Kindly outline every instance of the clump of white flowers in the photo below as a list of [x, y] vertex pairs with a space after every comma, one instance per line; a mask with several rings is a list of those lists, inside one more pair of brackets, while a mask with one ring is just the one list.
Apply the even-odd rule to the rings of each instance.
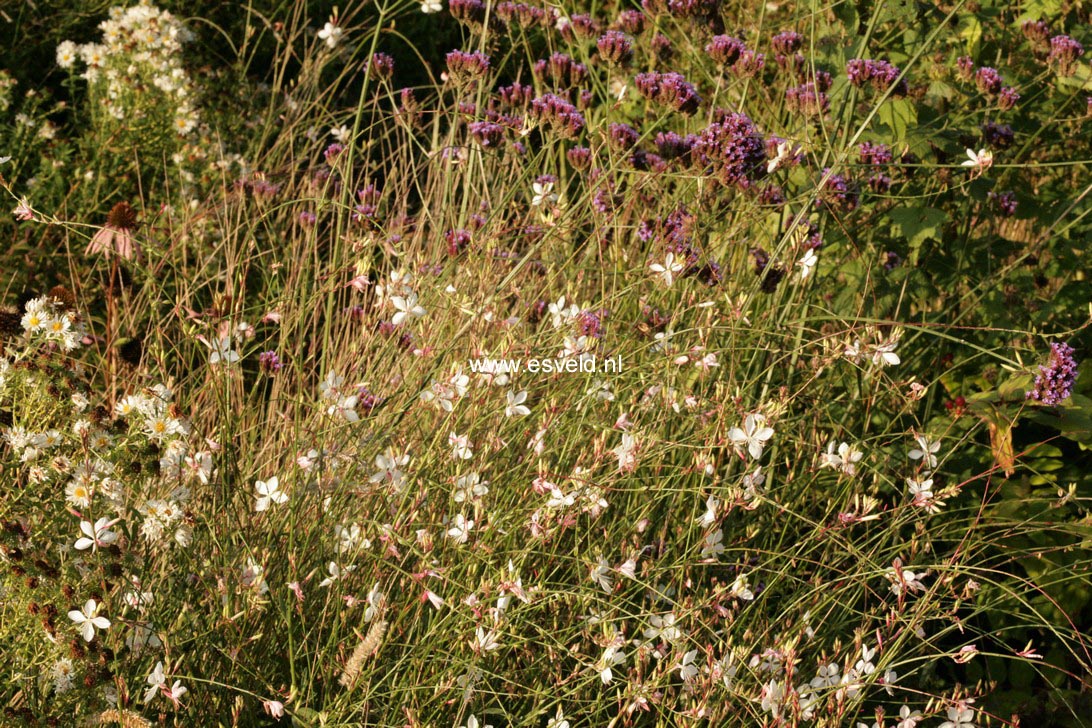
[[194, 102], [193, 86], [181, 62], [182, 45], [194, 37], [178, 18], [146, 2], [141, 2], [128, 8], [111, 7], [108, 18], [98, 25], [103, 34], [101, 42], [77, 44], [68, 39], [57, 46], [56, 62], [62, 69], [74, 69], [81, 63], [84, 69], [80, 75], [89, 85], [96, 103], [113, 119], [132, 129], [136, 124], [143, 128], [168, 126], [177, 136], [189, 136], [198, 126], [199, 118]]

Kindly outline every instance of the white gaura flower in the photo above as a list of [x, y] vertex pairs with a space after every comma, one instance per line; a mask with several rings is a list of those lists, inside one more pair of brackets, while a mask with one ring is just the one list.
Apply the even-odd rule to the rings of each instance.
[[467, 460], [473, 457], [473, 451], [467, 435], [458, 435], [452, 431], [449, 435], [449, 444], [452, 448], [452, 457], [457, 460], [460, 459]]
[[677, 274], [683, 270], [684, 264], [676, 258], [673, 252], [668, 252], [663, 264], [655, 263], [650, 264], [649, 269], [655, 274], [662, 279], [664, 283], [667, 287], [671, 287]]
[[762, 457], [764, 446], [774, 435], [774, 430], [766, 425], [766, 419], [764, 415], [757, 413], [751, 413], [746, 416], [742, 428], [734, 427], [729, 430], [728, 437], [738, 449], [744, 445], [752, 458], [756, 460]]
[[967, 149], [966, 152], [968, 159], [962, 162], [962, 166], [969, 169], [972, 178], [979, 176], [992, 166], [993, 160], [992, 152], [986, 149], [981, 149], [977, 152], [971, 149]]
[[947, 709], [947, 716], [948, 720], [939, 725], [938, 728], [977, 728], [973, 722], [974, 718], [974, 711], [963, 702], [957, 702], [956, 705]]
[[475, 472], [456, 478], [453, 500], [459, 503], [471, 500], [477, 500], [485, 496], [489, 491], [488, 484], [480, 481], [480, 474]]
[[705, 502], [706, 508], [705, 512], [697, 519], [702, 527], [708, 529], [717, 521], [717, 512], [722, 502], [713, 495], [710, 495]]
[[597, 666], [601, 682], [605, 685], [609, 684], [613, 679], [613, 667], [621, 665], [625, 662], [627, 655], [620, 647], [613, 645], [609, 645], [605, 649], [599, 661]]
[[68, 612], [68, 616], [75, 624], [80, 626], [81, 634], [86, 643], [92, 641], [95, 635], [95, 629], [106, 630], [111, 626], [111, 621], [97, 614], [101, 605], [93, 599], [89, 599], [85, 604], [82, 610], [72, 610]]
[[746, 575], [741, 574], [736, 577], [732, 585], [730, 592], [731, 596], [747, 601], [752, 601], [754, 598], [754, 594], [749, 585]]
[[474, 521], [470, 519], [466, 519], [462, 514], [457, 514], [453, 520], [451, 526], [446, 532], [448, 537], [461, 544], [466, 544], [469, 538], [469, 533], [474, 529]]
[[463, 728], [494, 728], [490, 725], [481, 726], [477, 718], [472, 714], [468, 718]]
[[606, 559], [600, 556], [595, 565], [592, 566], [590, 573], [591, 580], [599, 585], [599, 586], [605, 593], [610, 594], [613, 589], [613, 581], [610, 566]]
[[331, 18], [318, 33], [318, 38], [324, 41], [331, 50], [336, 47], [344, 33], [343, 29], [336, 25], [336, 18]]
[[834, 450], [834, 443], [829, 442], [827, 452], [820, 455], [820, 468], [828, 467], [843, 472], [848, 475], [852, 476], [856, 474], [856, 465], [863, 457], [863, 453], [847, 443], [843, 442], [838, 445], [837, 454]]
[[433, 14], [441, 12], [443, 8], [442, 0], [424, 0], [420, 6], [422, 14]]
[[547, 724], [547, 728], [570, 728], [570, 723], [565, 718], [562, 708], [558, 706], [555, 717], [550, 719]]
[[117, 534], [109, 530], [111, 526], [117, 523], [119, 519], [111, 520], [104, 517], [98, 519], [93, 525], [88, 521], [81, 521], [80, 529], [85, 535], [77, 540], [73, 546], [78, 550], [85, 550], [89, 547], [96, 551], [98, 547], [114, 543], [117, 539]]
[[476, 629], [475, 637], [470, 643], [475, 652], [487, 652], [497, 650], [500, 645], [496, 632], [492, 629], [487, 631], [479, 625]]
[[344, 568], [340, 567], [336, 562], [330, 561], [327, 566], [328, 576], [320, 582], [319, 587], [328, 587], [336, 581], [357, 568], [354, 564]]
[[510, 390], [506, 393], [507, 405], [505, 411], [506, 417], [521, 416], [526, 416], [530, 414], [530, 409], [524, 403], [527, 399], [528, 395], [527, 391], [514, 392]]
[[278, 477], [274, 476], [267, 481], [263, 481], [259, 480], [255, 482], [256, 500], [255, 507], [255, 511], [260, 512], [267, 510], [272, 503], [282, 504], [288, 500], [288, 494], [281, 490]]
[[224, 364], [232, 364], [240, 361], [240, 355], [232, 347], [232, 338], [230, 334], [219, 338], [212, 343], [208, 344], [210, 349], [209, 362], [210, 365]]
[[579, 315], [580, 309], [575, 303], [566, 306], [566, 297], [562, 296], [556, 303], [552, 303], [548, 305], [548, 311], [551, 316], [551, 320], [553, 328], [561, 328]]
[[149, 687], [145, 691], [143, 698], [144, 703], [150, 702], [160, 691], [166, 684], [166, 678], [163, 664], [160, 660], [156, 665], [152, 673], [147, 676], [146, 681]]
[[936, 454], [939, 450], [941, 445], [940, 441], [931, 441], [924, 435], [915, 435], [915, 440], [918, 447], [910, 450], [908, 454], [912, 460], [921, 460], [923, 465], [929, 470], [935, 469], [937, 465], [937, 459]]
[[818, 257], [813, 249], [808, 249], [804, 255], [796, 264], [800, 269], [800, 280], [805, 280], [811, 275], [818, 262]]
[[695, 663], [699, 651], [696, 649], [686, 652], [683, 656], [680, 662], [676, 667], [683, 682], [689, 682], [699, 674], [699, 667]]
[[533, 196], [531, 204], [533, 208], [545, 204], [554, 203], [557, 199], [557, 195], [552, 192], [553, 188], [553, 183], [548, 181], [546, 182], [535, 182], [532, 184]]
[[397, 326], [401, 324], [408, 318], [421, 318], [427, 315], [427, 311], [422, 306], [418, 304], [418, 298], [416, 292], [410, 291], [404, 296], [391, 296], [390, 300], [397, 310], [392, 319], [392, 323]]
[[725, 548], [723, 541], [724, 536], [723, 529], [717, 529], [708, 533], [704, 538], [701, 553], [703, 557], [711, 556], [715, 557], [724, 552]]

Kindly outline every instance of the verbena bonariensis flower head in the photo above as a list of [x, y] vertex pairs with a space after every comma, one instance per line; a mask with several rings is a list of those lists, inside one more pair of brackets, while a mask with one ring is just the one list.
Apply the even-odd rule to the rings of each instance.
[[575, 61], [569, 56], [563, 53], [554, 53], [547, 59], [541, 59], [533, 65], [532, 70], [536, 78], [543, 82], [548, 82], [555, 88], [571, 88], [579, 85], [586, 79], [588, 74], [587, 67], [583, 64]]
[[1049, 406], [1056, 406], [1071, 396], [1072, 388], [1078, 374], [1078, 370], [1073, 348], [1064, 343], [1056, 342], [1051, 345], [1051, 354], [1046, 364], [1040, 366], [1032, 390], [1026, 393], [1026, 398], [1034, 400]]
[[998, 98], [998, 103], [1001, 109], [1007, 111], [1014, 108], [1021, 97], [1018, 91], [1012, 87], [1005, 87], [1000, 91]]
[[998, 124], [994, 122], [986, 122], [982, 127], [982, 133], [984, 141], [987, 145], [1001, 149], [1006, 149], [1012, 146], [1014, 142], [1014, 131], [1010, 125], [1004, 124]]
[[448, 6], [450, 14], [458, 21], [469, 25], [479, 25], [484, 22], [486, 15], [486, 9], [484, 3], [480, 0], [449, 0]]
[[618, 65], [627, 65], [633, 58], [633, 48], [631, 39], [621, 32], [614, 30], [609, 30], [598, 39], [597, 46], [601, 57], [607, 62]]
[[1012, 191], [998, 193], [990, 191], [987, 196], [989, 201], [995, 206], [1000, 214], [1005, 217], [1010, 217], [1014, 215], [1016, 211], [1018, 203], [1016, 196]]
[[585, 119], [575, 106], [565, 99], [557, 95], [548, 93], [532, 100], [530, 112], [533, 117], [555, 130], [564, 138], [575, 138], [586, 126]]
[[498, 20], [504, 24], [510, 26], [514, 24], [524, 29], [529, 29], [535, 27], [546, 27], [550, 24], [550, 20], [545, 11], [541, 8], [524, 3], [502, 2], [497, 4], [494, 11]]
[[629, 9], [620, 12], [616, 21], [615, 25], [622, 30], [633, 35], [638, 35], [645, 29], [645, 16], [641, 11], [634, 9]]
[[447, 244], [447, 251], [450, 256], [455, 256], [463, 252], [470, 246], [471, 240], [471, 233], [464, 229], [449, 230], [445, 234], [445, 241]]
[[[821, 208], [828, 208], [844, 212], [852, 211], [857, 207], [858, 196], [852, 184], [844, 176], [837, 174], [831, 174], [823, 183], [816, 205]], [[823, 168], [823, 175], [825, 176], [830, 172], [829, 168]]]
[[893, 95], [898, 96], [905, 95], [908, 89], [905, 79], [898, 80], [901, 73], [900, 69], [887, 61], [868, 59], [853, 59], [848, 62], [846, 66], [847, 75], [852, 85], [859, 87], [869, 84], [877, 91], [885, 91], [894, 84]]
[[748, 188], [752, 182], [765, 176], [767, 158], [764, 140], [749, 117], [743, 114], [718, 109], [714, 114], [714, 121], [702, 131], [693, 145], [692, 152], [695, 163], [700, 165], [727, 185]]
[[479, 121], [475, 122], [471, 122], [468, 126], [470, 133], [477, 143], [486, 148], [496, 148], [502, 146], [504, 139], [504, 127], [500, 124], [489, 121]]
[[957, 70], [957, 75], [961, 81], [969, 81], [974, 75], [974, 64], [971, 58], [966, 56], [958, 57], [956, 64]]
[[1050, 38], [1050, 53], [1047, 61], [1051, 67], [1056, 67], [1061, 76], [1072, 76], [1076, 71], [1076, 62], [1084, 53], [1084, 49], [1081, 43], [1066, 35], [1058, 35]]
[[585, 170], [590, 166], [591, 158], [591, 151], [586, 147], [578, 146], [570, 149], [566, 152], [566, 156], [570, 164], [575, 170]]
[[613, 123], [609, 125], [609, 135], [612, 146], [620, 150], [627, 150], [636, 146], [640, 138], [639, 132], [627, 124], [621, 123]]
[[394, 70], [394, 60], [389, 54], [376, 52], [378, 53], [373, 54], [370, 60], [371, 73], [377, 78], [385, 80], [392, 77]]
[[981, 93], [989, 95], [994, 95], [1000, 92], [1003, 85], [1002, 77], [996, 69], [984, 66], [979, 68], [975, 74], [975, 84]]
[[872, 165], [883, 165], [890, 164], [893, 160], [893, 156], [888, 146], [884, 144], [874, 144], [870, 142], [863, 142], [858, 147], [858, 157], [861, 164]]
[[819, 90], [814, 82], [808, 82], [799, 86], [787, 88], [785, 95], [786, 104], [790, 111], [808, 117], [816, 117], [821, 116], [829, 110], [829, 100], [826, 94]]
[[490, 60], [488, 56], [480, 51], [469, 52], [454, 50], [447, 54], [445, 58], [448, 71], [454, 79], [477, 79], [487, 74], [490, 66]]
[[689, 159], [691, 149], [696, 139], [693, 135], [681, 136], [675, 132], [658, 132], [654, 141], [660, 156], [667, 160], [680, 159], [684, 161]]
[[1036, 47], [1042, 49], [1049, 47], [1050, 28], [1048, 24], [1042, 20], [1034, 21], [1029, 21], [1024, 22], [1021, 26], [1021, 30], [1024, 36]]
[[771, 46], [776, 53], [784, 55], [789, 55], [794, 53], [802, 48], [804, 39], [802, 35], [794, 31], [785, 31], [774, 36], [771, 40]]
[[726, 35], [716, 35], [705, 47], [706, 54], [715, 61], [724, 66], [731, 66], [736, 63], [740, 56], [746, 49], [744, 42], [737, 38]]
[[516, 82], [508, 86], [503, 86], [498, 89], [498, 93], [502, 102], [510, 107], [518, 109], [525, 108], [531, 101], [534, 97], [534, 90], [532, 86], [528, 85], [522, 85]]
[[634, 81], [638, 90], [645, 98], [668, 106], [679, 112], [689, 115], [694, 113], [700, 106], [702, 100], [694, 86], [687, 82], [681, 74], [673, 72], [664, 73], [652, 72], [638, 74]]

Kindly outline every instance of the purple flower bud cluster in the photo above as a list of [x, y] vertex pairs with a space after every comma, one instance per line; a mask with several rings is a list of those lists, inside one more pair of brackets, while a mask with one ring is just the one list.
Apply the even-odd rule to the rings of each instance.
[[480, 0], [449, 0], [448, 5], [449, 12], [453, 18], [464, 24], [474, 26], [479, 26], [485, 21], [486, 15], [486, 8], [484, 3]]
[[987, 196], [988, 200], [998, 211], [1004, 217], [1010, 217], [1015, 214], [1018, 204], [1015, 194], [1011, 191], [997, 193], [990, 191]]
[[715, 11], [716, 7], [719, 3], [719, 0], [668, 0], [667, 7], [669, 13], [675, 17], [684, 18], [688, 17], [701, 18], [708, 16]]
[[543, 83], [548, 83], [555, 88], [573, 88], [578, 86], [586, 80], [588, 75], [588, 68], [583, 64], [575, 61], [568, 55], [561, 53], [554, 53], [547, 59], [541, 59], [534, 64], [532, 68], [534, 76]]
[[372, 220], [376, 217], [378, 210], [379, 192], [374, 184], [356, 192], [358, 202], [354, 207], [351, 217], [354, 222], [360, 223]]
[[503, 145], [505, 128], [500, 124], [490, 121], [478, 121], [469, 123], [468, 128], [472, 136], [477, 143], [484, 148], [497, 148]]
[[884, 269], [888, 271], [892, 271], [902, 263], [902, 259], [896, 252], [888, 251], [885, 255], [885, 259], [883, 265]]
[[1000, 149], [1006, 149], [1012, 146], [1014, 142], [1014, 132], [1011, 126], [1006, 124], [1000, 124], [993, 122], [987, 122], [981, 126], [983, 139], [987, 145]]
[[1057, 342], [1051, 344], [1051, 354], [1046, 364], [1040, 366], [1032, 390], [1026, 393], [1026, 398], [1036, 401], [1048, 406], [1056, 406], [1071, 396], [1073, 385], [1078, 374], [1077, 363], [1074, 357], [1074, 349], [1066, 344]]
[[853, 184], [840, 174], [833, 174], [826, 178], [830, 168], [824, 168], [822, 173], [825, 178], [820, 190], [820, 196], [816, 203], [817, 208], [824, 208], [844, 212], [852, 211], [858, 206], [859, 197]]
[[540, 122], [549, 126], [556, 131], [564, 138], [574, 138], [582, 132], [586, 125], [585, 119], [575, 106], [565, 99], [557, 95], [548, 93], [531, 101], [531, 115]]
[[446, 232], [444, 237], [447, 245], [447, 252], [449, 256], [456, 256], [465, 251], [469, 246], [471, 242], [471, 234], [468, 230], [462, 229], [454, 229]]
[[611, 144], [614, 148], [623, 151], [631, 149], [637, 145], [640, 138], [640, 133], [635, 129], [627, 124], [621, 123], [613, 123], [609, 125], [609, 136]]
[[671, 72], [661, 74], [657, 72], [639, 73], [635, 79], [635, 84], [638, 90], [645, 98], [670, 107], [677, 111], [687, 115], [693, 114], [699, 107], [702, 100], [696, 89], [679, 73]]
[[317, 221], [317, 215], [312, 211], [306, 210], [299, 213], [299, 222], [303, 225], [307, 227], [314, 225]]
[[732, 66], [738, 61], [742, 53], [747, 50], [743, 41], [737, 38], [725, 35], [716, 35], [705, 47], [705, 53], [715, 61], [725, 67]]
[[965, 82], [971, 80], [974, 75], [974, 64], [971, 58], [966, 56], [963, 56], [958, 58], [956, 63], [957, 75], [960, 80]]
[[566, 152], [566, 156], [571, 166], [578, 171], [586, 170], [590, 166], [591, 160], [591, 151], [586, 147], [579, 146], [571, 148]]
[[537, 27], [545, 28], [550, 26], [552, 20], [542, 8], [518, 2], [501, 2], [496, 5], [494, 12], [498, 20], [509, 27], [515, 25], [525, 30]]
[[978, 68], [975, 74], [975, 82], [976, 86], [981, 93], [989, 95], [995, 95], [999, 93], [1003, 85], [1003, 81], [1001, 75], [996, 69], [986, 66]]
[[689, 162], [692, 148], [696, 140], [694, 135], [681, 136], [675, 132], [658, 132], [654, 141], [660, 156], [666, 160], [680, 160], [685, 163]]
[[374, 77], [384, 80], [390, 79], [394, 72], [394, 60], [389, 54], [378, 52], [373, 54], [370, 60], [370, 70]]
[[783, 55], [790, 55], [795, 53], [802, 48], [804, 39], [802, 35], [793, 31], [785, 31], [774, 36], [771, 40], [771, 46], [775, 53]]
[[371, 413], [377, 406], [383, 402], [384, 398], [374, 394], [365, 386], [362, 385], [357, 388], [357, 394], [358, 400], [357, 405], [357, 409], [366, 413]]
[[1011, 110], [1015, 107], [1021, 97], [1018, 91], [1012, 87], [1005, 87], [1000, 92], [998, 96], [998, 102], [1001, 109], [1006, 111]]
[[656, 59], [662, 62], [666, 62], [670, 60], [674, 52], [673, 46], [669, 38], [661, 33], [656, 33], [652, 38], [650, 42], [650, 46]]
[[517, 109], [522, 109], [527, 107], [534, 97], [534, 90], [532, 86], [528, 85], [522, 85], [516, 82], [508, 86], [503, 86], [498, 89], [498, 93], [502, 102], [509, 107]]
[[893, 160], [893, 156], [888, 146], [884, 144], [874, 144], [870, 142], [863, 142], [858, 147], [858, 159], [861, 164], [877, 166], [890, 164]]
[[453, 78], [460, 79], [474, 79], [482, 77], [488, 73], [490, 65], [490, 60], [488, 56], [480, 51], [468, 52], [460, 50], [453, 50], [448, 53], [445, 58], [448, 71]]
[[1061, 76], [1072, 76], [1076, 71], [1076, 62], [1084, 53], [1083, 45], [1069, 36], [1063, 35], [1058, 35], [1050, 38], [1050, 52], [1048, 58], [1048, 63], [1052, 68], [1056, 68]]
[[822, 117], [829, 109], [829, 100], [826, 94], [819, 88], [815, 82], [807, 82], [799, 86], [787, 88], [785, 95], [787, 108], [793, 113], [806, 117]]
[[279, 358], [275, 351], [270, 350], [260, 353], [258, 358], [261, 371], [266, 374], [271, 376], [279, 372], [283, 367], [283, 363]]
[[332, 166], [334, 163], [340, 156], [345, 149], [343, 145], [339, 143], [331, 143], [324, 151], [324, 156], [326, 163]]
[[620, 12], [616, 21], [616, 26], [622, 30], [632, 35], [637, 35], [643, 32], [647, 23], [644, 15], [641, 11], [634, 9], [628, 9]]
[[574, 14], [570, 17], [571, 23], [571, 28], [576, 38], [585, 39], [593, 39], [598, 37], [602, 32], [602, 28], [599, 22], [587, 14]]
[[867, 59], [854, 59], [847, 62], [846, 69], [847, 75], [852, 85], [859, 87], [869, 84], [877, 91], [885, 91], [894, 84], [893, 95], [898, 96], [906, 95], [908, 89], [905, 79], [898, 80], [901, 73], [900, 69], [887, 61]]
[[1030, 41], [1032, 45], [1041, 50], [1044, 50], [1049, 47], [1050, 28], [1048, 24], [1043, 21], [1029, 21], [1024, 22], [1021, 26], [1021, 30], [1024, 36]]
[[761, 290], [766, 293], [773, 293], [785, 275], [785, 270], [781, 266], [775, 265], [771, 266], [769, 254], [763, 248], [754, 248], [751, 252], [754, 259], [755, 269], [756, 276], [762, 277]]
[[575, 324], [578, 335], [587, 336], [598, 339], [603, 337], [603, 325], [604, 321], [609, 315], [608, 309], [602, 308], [595, 310], [585, 309], [578, 314], [576, 318]]
[[615, 30], [609, 30], [597, 40], [597, 47], [601, 58], [609, 63], [617, 65], [626, 65], [632, 60], [633, 54], [632, 40], [623, 33]]
[[713, 117], [713, 122], [702, 131], [692, 146], [692, 153], [696, 162], [715, 176], [725, 185], [746, 188], [766, 174], [766, 156], [764, 140], [749, 117], [741, 113], [728, 112], [718, 108]]

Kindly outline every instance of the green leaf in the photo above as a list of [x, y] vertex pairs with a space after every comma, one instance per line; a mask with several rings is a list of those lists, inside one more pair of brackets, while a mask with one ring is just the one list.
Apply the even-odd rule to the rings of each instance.
[[891, 131], [894, 142], [901, 143], [905, 142], [908, 128], [917, 124], [917, 111], [908, 99], [893, 99], [884, 103], [877, 111], [877, 118]]
[[940, 228], [947, 218], [947, 214], [942, 210], [930, 207], [911, 207], [892, 210], [890, 216], [897, 233], [907, 240], [910, 248], [910, 265], [917, 265], [921, 245], [929, 238], [940, 240], [941, 236]]
[[959, 37], [964, 40], [967, 53], [972, 59], [976, 58], [980, 47], [983, 30], [982, 25], [978, 18], [974, 15], [965, 15], [959, 20], [958, 31]]

